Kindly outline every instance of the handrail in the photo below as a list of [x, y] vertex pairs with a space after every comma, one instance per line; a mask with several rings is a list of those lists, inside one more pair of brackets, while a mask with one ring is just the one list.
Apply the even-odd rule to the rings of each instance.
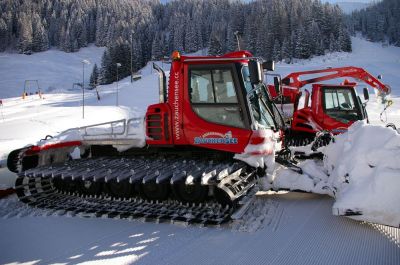
[[[77, 130], [81, 132], [82, 137], [86, 137], [107, 136], [116, 137], [126, 135], [124, 136], [133, 135], [137, 135], [134, 133], [129, 133], [129, 125], [136, 121], [136, 122], [141, 120], [143, 118], [132, 118], [128, 119], [123, 119], [107, 122], [78, 127], [68, 129], [60, 134], [64, 134], [71, 131], [75, 131]], [[111, 132], [91, 133], [89, 128], [94, 128], [92, 129], [103, 125], [110, 125], [109, 130], [110, 128]], [[118, 124], [122, 124], [121, 129], [117, 128], [122, 131], [116, 131], [117, 127]]]

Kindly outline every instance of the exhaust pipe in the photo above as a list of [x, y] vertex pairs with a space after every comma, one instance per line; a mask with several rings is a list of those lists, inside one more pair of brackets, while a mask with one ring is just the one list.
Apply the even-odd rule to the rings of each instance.
[[160, 103], [165, 103], [167, 99], [166, 79], [166, 76], [164, 70], [155, 63], [153, 61], [153, 67], [159, 74], [159, 99]]

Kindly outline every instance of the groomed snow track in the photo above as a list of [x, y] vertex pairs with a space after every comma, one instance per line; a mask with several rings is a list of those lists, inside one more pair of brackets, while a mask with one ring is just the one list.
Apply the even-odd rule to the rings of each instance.
[[82, 215], [87, 216], [134, 219], [139, 218], [159, 222], [173, 222], [196, 223], [204, 225], [217, 225], [229, 221], [232, 214], [240, 208], [240, 200], [244, 198], [254, 186], [257, 179], [256, 170], [241, 162], [233, 161], [223, 163], [204, 160], [185, 160], [174, 158], [160, 158], [156, 159], [139, 157], [123, 158], [103, 158], [96, 158], [73, 160], [64, 163], [41, 166], [27, 170], [19, 174], [15, 187], [19, 200], [34, 207], [49, 209], [59, 215]]

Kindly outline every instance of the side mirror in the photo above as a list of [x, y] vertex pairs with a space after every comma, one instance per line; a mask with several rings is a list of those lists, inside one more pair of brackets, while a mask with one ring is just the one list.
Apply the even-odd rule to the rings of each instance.
[[369, 99], [369, 92], [367, 87], [364, 87], [363, 92], [364, 98], [367, 102]]
[[275, 66], [274, 61], [265, 61], [265, 63], [264, 61], [262, 65], [263, 69], [264, 69], [268, 71], [273, 71], [275, 70]]
[[250, 78], [250, 82], [253, 84], [258, 84], [263, 82], [263, 71], [262, 66], [260, 62], [256, 60], [250, 60], [248, 64], [249, 68]]
[[279, 76], [274, 76], [274, 87], [277, 95], [281, 95], [281, 80]]

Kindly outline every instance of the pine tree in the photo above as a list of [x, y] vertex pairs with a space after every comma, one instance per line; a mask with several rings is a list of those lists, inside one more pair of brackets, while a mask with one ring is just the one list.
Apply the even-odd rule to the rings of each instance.
[[174, 23], [173, 32], [172, 31], [173, 37], [173, 50], [177, 50], [181, 52], [185, 51], [184, 46], [184, 25], [180, 22], [179, 18], [175, 18], [177, 19], [172, 23]]
[[191, 53], [196, 51], [199, 49], [197, 40], [196, 35], [196, 29], [195, 24], [193, 20], [188, 19], [186, 20], [185, 37], [185, 51]]
[[32, 46], [33, 34], [32, 23], [29, 17], [24, 13], [22, 13], [18, 21], [18, 25], [20, 30], [18, 44], [18, 50], [20, 53], [24, 53], [29, 54], [32, 52]]
[[281, 59], [288, 63], [290, 62], [291, 54], [291, 49], [289, 41], [286, 39], [285, 38], [282, 44], [281, 51]]
[[346, 52], [350, 52], [352, 51], [352, 47], [351, 38], [349, 32], [345, 31], [344, 30], [343, 38], [342, 47], [341, 45], [341, 50]]
[[100, 84], [108, 84], [112, 82], [112, 75], [113, 77], [112, 68], [112, 60], [108, 49], [106, 49], [103, 54], [101, 62], [101, 68], [99, 78]]
[[93, 89], [94, 88], [96, 88], [98, 84], [99, 74], [98, 67], [97, 69], [97, 64], [95, 64], [92, 71], [90, 78], [90, 80], [89, 87]]
[[356, 31], [361, 31], [362, 35], [373, 41], [389, 41], [390, 44], [400, 46], [400, 1], [396, 0], [381, 0], [383, 1], [378, 1], [366, 8], [352, 13], [350, 21], [350, 27], [355, 30], [352, 33]]
[[4, 51], [7, 48], [8, 44], [7, 38], [8, 32], [7, 25], [4, 19], [0, 18], [0, 51]]
[[230, 52], [235, 51], [238, 49], [237, 45], [237, 41], [236, 37], [235, 32], [233, 29], [231, 24], [229, 24], [227, 29], [226, 42], [226, 51]]
[[333, 33], [331, 33], [330, 38], [330, 42], [329, 51], [331, 52], [340, 51], [340, 45], [338, 40], [334, 37]]
[[217, 35], [215, 33], [211, 35], [210, 40], [209, 48], [208, 53], [211, 55], [221, 55], [222, 53], [222, 45], [220, 40]]
[[321, 40], [316, 41], [316, 45], [315, 54], [318, 55], [324, 55], [325, 53], [325, 48], [323, 39], [319, 39]]
[[268, 49], [267, 44], [268, 46], [267, 38], [271, 37], [270, 36], [267, 31], [266, 28], [267, 27], [260, 27], [258, 30], [256, 41], [255, 51], [254, 51], [256, 55], [260, 56], [266, 59], [267, 59], [268, 53]]
[[160, 45], [161, 41], [160, 40], [159, 33], [156, 33], [156, 34], [153, 40], [152, 45], [152, 57], [151, 55], [152, 60], [160, 60], [162, 57], [162, 51]]
[[273, 57], [272, 57], [274, 61], [280, 61], [282, 59], [281, 56], [281, 46], [278, 40], [276, 39], [274, 44], [273, 53]]
[[133, 70], [136, 71], [140, 69], [142, 67], [143, 63], [142, 50], [141, 46], [140, 41], [139, 39], [134, 39], [133, 46], [132, 45], [133, 53]]
[[[125, 57], [130, 58], [130, 53], [126, 52], [126, 41], [130, 42], [131, 31], [135, 31], [134, 69], [138, 70], [151, 58], [169, 55], [173, 49], [188, 52], [193, 52], [210, 45], [213, 53], [219, 54], [237, 49], [236, 38], [233, 33], [237, 31], [241, 33], [241, 47], [267, 59], [283, 56], [292, 59], [296, 48], [300, 57], [307, 58], [314, 54], [322, 54], [324, 50], [330, 48], [330, 34], [340, 40], [339, 49], [349, 50], [351, 41], [343, 29], [349, 24], [349, 31], [361, 30], [365, 36], [400, 44], [400, 5], [398, 0], [382, 0], [374, 10], [367, 9], [356, 13], [355, 23], [344, 20], [341, 10], [327, 3], [323, 4], [318, 0], [278, 0], [234, 1], [230, 0], [208, 1], [191, 0], [171, 1], [166, 5], [162, 5], [155, 1], [138, 0], [132, 1], [98, 0], [63, 1], [49, 0], [40, 1], [1, 1], [0, 6], [0, 49], [17, 48], [21, 52], [42, 51], [53, 45], [64, 51], [72, 52], [93, 42], [98, 46], [106, 46], [111, 51], [111, 47], [121, 45]], [[296, 40], [301, 37], [301, 29], [303, 29], [305, 45]], [[276, 40], [286, 48], [280, 46], [280, 55], [278, 55]], [[125, 65], [119, 70], [125, 75]], [[119, 62], [127, 59], [118, 55]], [[339, 34], [341, 30], [345, 33]]]
[[303, 27], [300, 27], [297, 32], [296, 36], [295, 51], [295, 57], [298, 58], [302, 59], [306, 59], [310, 57], [311, 53], [309, 42], [311, 40], [307, 39], [305, 31]]
[[259, 45], [262, 45], [260, 41], [257, 41], [257, 36], [258, 38], [257, 32], [259, 32], [259, 30], [257, 30], [255, 21], [252, 21], [254, 20], [250, 18], [246, 20], [244, 32], [245, 49], [246, 49], [252, 52], [256, 52], [259, 56], [261, 51], [263, 55], [266, 51]]
[[[323, 47], [321, 47], [320, 47], [321, 41], [323, 38], [321, 34], [321, 31], [319, 27], [317, 22], [314, 20], [312, 20], [308, 29], [307, 30], [307, 39], [311, 40], [313, 40], [309, 42], [310, 44], [310, 49], [312, 54], [321, 55], [323, 50]], [[322, 52], [321, 49], [321, 48], [322, 48]]]

